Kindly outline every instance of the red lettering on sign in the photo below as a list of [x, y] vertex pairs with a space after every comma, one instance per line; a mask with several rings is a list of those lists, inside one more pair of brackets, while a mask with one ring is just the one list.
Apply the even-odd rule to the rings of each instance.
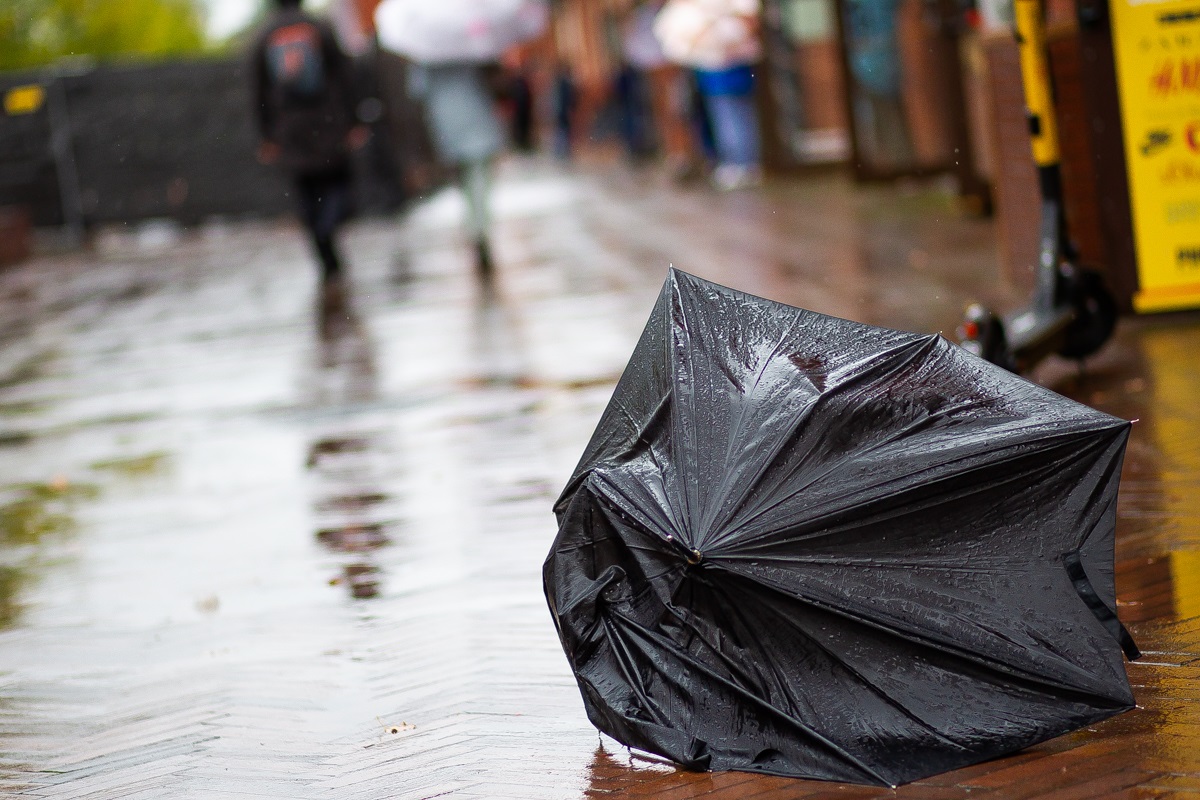
[[1194, 56], [1178, 60], [1171, 59], [1162, 62], [1150, 75], [1150, 87], [1151, 93], [1160, 97], [1166, 97], [1186, 93], [1200, 93], [1200, 57]]

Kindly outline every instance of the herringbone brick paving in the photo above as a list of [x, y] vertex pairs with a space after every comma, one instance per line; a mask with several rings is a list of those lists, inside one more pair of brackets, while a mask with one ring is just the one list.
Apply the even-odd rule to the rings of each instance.
[[0, 795], [49, 798], [753, 798], [1152, 797], [1200, 792], [1200, 624], [1195, 620], [1197, 451], [1193, 395], [1200, 386], [1187, 343], [1197, 326], [1190, 318], [1126, 324], [1118, 341], [1079, 378], [1072, 365], [1052, 365], [1038, 378], [1113, 413], [1137, 419], [1122, 493], [1118, 577], [1122, 616], [1132, 624], [1147, 657], [1129, 670], [1141, 708], [1128, 715], [1018, 754], [892, 791], [748, 775], [686, 773], [599, 736], [587, 721], [540, 594], [540, 566], [555, 529], [549, 506], [578, 457], [643, 324], [668, 263], [745, 289], [831, 313], [918, 330], [948, 328], [971, 297], [1012, 303], [1012, 291], [993, 286], [996, 269], [988, 224], [957, 218], [934, 192], [905, 197], [883, 190], [855, 191], [840, 180], [772, 186], [762, 196], [680, 192], [620, 170], [575, 173], [526, 162], [508, 168], [498, 192], [499, 296], [486, 303], [472, 283], [452, 195], [435, 196], [404, 221], [362, 221], [347, 239], [354, 276], [350, 315], [320, 315], [312, 300], [312, 267], [294, 230], [273, 224], [213, 225], [163, 244], [160, 230], [102, 232], [91, 251], [42, 257], [0, 277], [0, 444], [10, 499], [43, 498], [19, 507], [56, 530], [6, 556], [22, 576], [17, 613], [0, 635]]

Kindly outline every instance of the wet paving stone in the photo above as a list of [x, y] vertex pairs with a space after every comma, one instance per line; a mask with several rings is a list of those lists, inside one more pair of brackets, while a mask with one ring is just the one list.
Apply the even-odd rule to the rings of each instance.
[[1128, 669], [1140, 706], [1134, 712], [1018, 754], [892, 791], [730, 773], [696, 775], [624, 749], [589, 725], [541, 595], [541, 564], [556, 529], [550, 506], [573, 467], [634, 345], [669, 264], [735, 287], [827, 313], [913, 330], [950, 332], [970, 299], [1010, 308], [1020, 295], [998, 280], [991, 226], [959, 216], [938, 190], [856, 189], [838, 177], [772, 184], [763, 193], [723, 195], [671, 188], [653, 176], [616, 169], [564, 169], [532, 161], [506, 164], [497, 189], [497, 292], [487, 297], [474, 282], [453, 192], [433, 196], [402, 219], [357, 221], [345, 238], [352, 279], [345, 306], [317, 302], [314, 267], [297, 230], [285, 223], [211, 224], [166, 247], [119, 230], [103, 232], [91, 250], [41, 257], [0, 275], [0, 552], [0, 795], [55, 798], [755, 798], [1161, 797], [1200, 793], [1200, 566], [1197, 317], [1189, 314], [1126, 321], [1113, 344], [1085, 367], [1048, 362], [1034, 378], [1108, 412], [1136, 420], [1124, 472], [1117, 551], [1119, 609], [1147, 655]]

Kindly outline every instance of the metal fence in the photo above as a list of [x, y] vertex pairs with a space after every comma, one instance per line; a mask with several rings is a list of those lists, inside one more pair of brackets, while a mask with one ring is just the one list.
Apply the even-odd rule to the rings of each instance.
[[[41, 72], [0, 74], [0, 96], [6, 100], [0, 119], [0, 204], [25, 206], [37, 226], [64, 225], [80, 229], [98, 223], [169, 217], [189, 225], [208, 217], [272, 215], [291, 211], [286, 177], [277, 170], [260, 165], [255, 158], [257, 143], [243, 61], [231, 59], [130, 66], [107, 66], [72, 70], [60, 68]], [[406, 161], [424, 157], [419, 136], [419, 110], [403, 94], [403, 62], [384, 58], [364, 62], [361, 72], [367, 92], [392, 94], [381, 99], [390, 111], [377, 122], [373, 143], [356, 157], [356, 180], [360, 212], [393, 210], [404, 200], [400, 172]]]

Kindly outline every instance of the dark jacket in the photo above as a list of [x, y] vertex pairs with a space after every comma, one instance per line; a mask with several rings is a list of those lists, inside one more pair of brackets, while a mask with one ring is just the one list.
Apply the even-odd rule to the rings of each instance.
[[[270, 16], [255, 41], [252, 51], [251, 69], [254, 110], [262, 139], [281, 147], [280, 165], [296, 173], [313, 173], [343, 169], [347, 162], [347, 136], [356, 123], [352, 65], [342, 52], [329, 26], [297, 9], [281, 9]], [[317, 73], [288, 84], [280, 76], [281, 57], [286, 55], [280, 45], [289, 42], [311, 47], [310, 53], [319, 53]]]

